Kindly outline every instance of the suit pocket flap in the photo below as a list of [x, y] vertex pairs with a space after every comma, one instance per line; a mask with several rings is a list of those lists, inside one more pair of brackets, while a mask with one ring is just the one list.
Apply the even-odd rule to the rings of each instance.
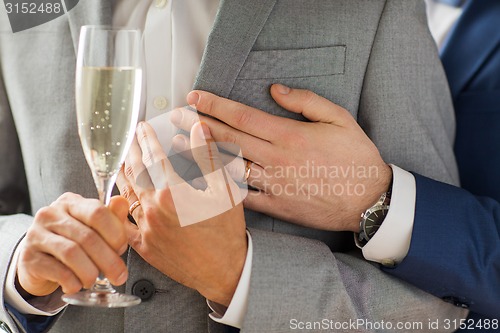
[[306, 77], [335, 75], [344, 73], [345, 64], [346, 48], [343, 44], [339, 46], [333, 46], [316, 48], [300, 49], [278, 50], [252, 51], [243, 66], [238, 79], [242, 80], [280, 78]]

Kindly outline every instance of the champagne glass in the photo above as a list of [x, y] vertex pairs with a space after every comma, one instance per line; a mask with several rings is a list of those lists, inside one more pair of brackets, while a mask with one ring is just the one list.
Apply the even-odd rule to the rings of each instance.
[[[92, 171], [100, 200], [103, 204], [108, 205], [116, 178], [125, 158], [134, 136], [139, 112], [142, 87], [141, 52], [141, 34], [139, 30], [116, 29], [104, 26], [83, 26], [81, 30], [78, 49], [76, 72], [76, 104], [79, 135], [86, 159]], [[70, 295], [63, 295], [62, 299], [69, 304], [85, 306], [112, 307], [125, 307], [139, 304], [142, 300], [136, 296], [118, 293], [101, 272], [91, 289]]]

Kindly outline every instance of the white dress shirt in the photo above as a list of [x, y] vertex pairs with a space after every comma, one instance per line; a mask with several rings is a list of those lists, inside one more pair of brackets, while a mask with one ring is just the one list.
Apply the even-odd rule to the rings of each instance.
[[[138, 28], [144, 31], [145, 60], [144, 61], [146, 86], [144, 84], [141, 118], [146, 120], [154, 118], [176, 107], [186, 105], [185, 97], [192, 87], [201, 62], [203, 51], [219, 5], [219, 0], [150, 0], [146, 1], [128, 0], [116, 0], [114, 10], [113, 25], [132, 28]], [[391, 164], [393, 172], [393, 184], [390, 210], [379, 231], [363, 248], [363, 255], [367, 259], [391, 266], [405, 258], [409, 248], [413, 225], [416, 191], [415, 178], [409, 173]], [[60, 293], [43, 297], [37, 297], [28, 304], [17, 291], [14, 284], [18, 257], [23, 245], [22, 241], [15, 252], [7, 277], [5, 288], [5, 298], [8, 303], [22, 313], [51, 316], [60, 312], [65, 306], [60, 299]], [[251, 235], [247, 233], [249, 245], [242, 275], [232, 300], [227, 310], [208, 301], [213, 312], [210, 316], [215, 321], [240, 328], [246, 313], [251, 273], [252, 247]], [[430, 0], [427, 0], [431, 32], [440, 44], [459, 15], [456, 8], [448, 10]], [[446, 19], [438, 18], [438, 14], [446, 14]]]
[[425, 0], [426, 5], [427, 9], [428, 23], [431, 33], [439, 49], [443, 46], [447, 36], [462, 13], [463, 9], [462, 7], [455, 7], [431, 0]]

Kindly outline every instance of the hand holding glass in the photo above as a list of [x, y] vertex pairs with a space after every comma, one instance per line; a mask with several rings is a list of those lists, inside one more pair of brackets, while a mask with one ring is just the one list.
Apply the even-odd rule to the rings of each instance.
[[[100, 26], [83, 26], [80, 35], [76, 72], [76, 104], [79, 135], [87, 162], [91, 168], [101, 202], [108, 205], [117, 175], [123, 163], [134, 136], [139, 112], [142, 81], [141, 58], [141, 33], [137, 30], [126, 30]], [[75, 305], [106, 307], [124, 307], [139, 304], [141, 299], [135, 296], [118, 293], [101, 273], [92, 288], [75, 294], [62, 296], [65, 302]]]

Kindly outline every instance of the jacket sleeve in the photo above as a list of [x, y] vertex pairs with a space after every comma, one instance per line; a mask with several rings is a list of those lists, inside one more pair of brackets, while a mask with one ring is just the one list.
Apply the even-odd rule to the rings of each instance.
[[465, 190], [435, 181], [415, 174], [417, 190], [415, 218], [411, 244], [408, 255], [396, 268], [383, 268], [388, 273], [409, 282], [418, 287], [459, 306], [467, 307], [472, 311], [498, 318], [500, 314], [500, 290], [499, 286], [500, 276], [500, 204], [493, 199], [475, 196]]

